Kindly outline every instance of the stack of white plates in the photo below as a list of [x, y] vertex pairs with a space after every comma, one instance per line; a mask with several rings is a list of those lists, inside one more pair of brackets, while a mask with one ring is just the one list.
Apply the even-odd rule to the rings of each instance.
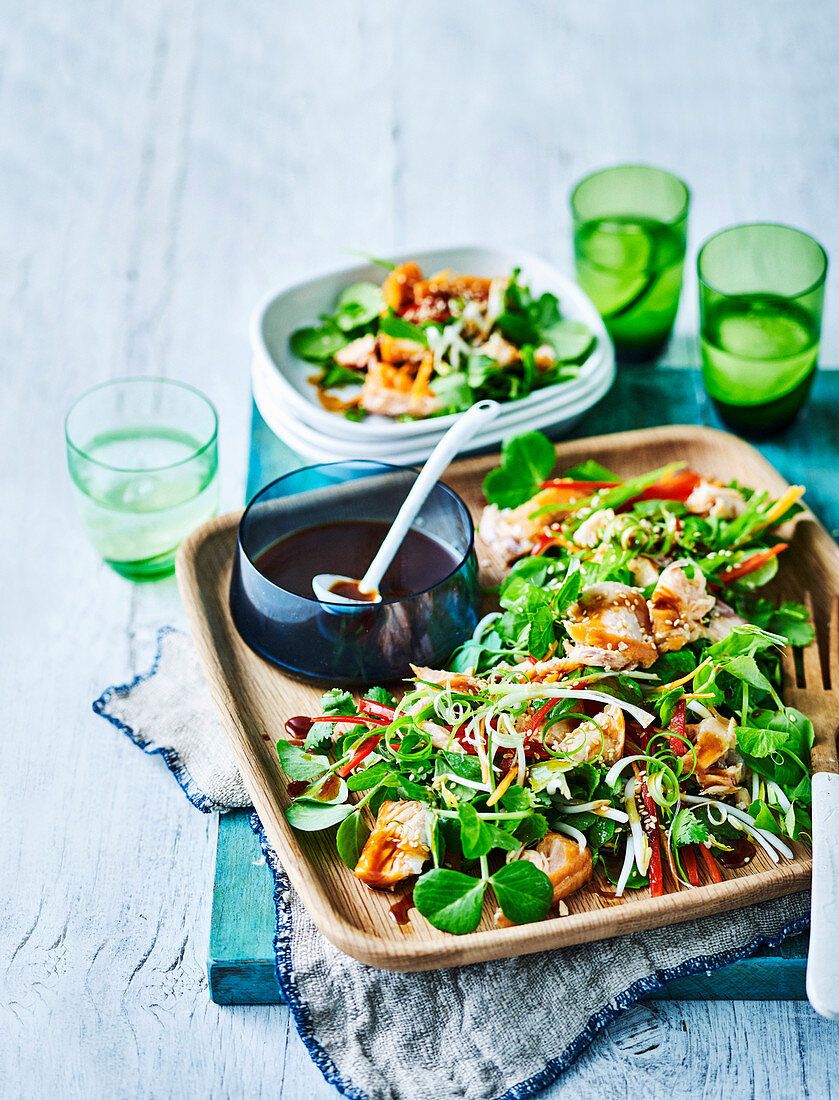
[[[297, 359], [289, 350], [289, 337], [296, 328], [315, 323], [321, 313], [331, 312], [342, 289], [359, 280], [382, 281], [382, 268], [369, 264], [335, 272], [298, 284], [268, 298], [255, 312], [251, 324], [253, 394], [259, 411], [272, 431], [303, 458], [317, 463], [362, 458], [398, 464], [413, 464], [424, 461], [455, 417], [451, 415], [404, 423], [375, 415], [356, 422], [324, 409], [309, 378], [318, 372], [316, 366]], [[412, 253], [392, 258], [396, 264], [413, 259], [429, 274], [446, 267], [458, 273], [504, 277], [517, 267], [535, 296], [549, 290], [558, 296], [563, 317], [584, 322], [597, 337], [596, 346], [575, 379], [536, 391], [522, 399], [506, 403], [498, 417], [469, 443], [469, 452], [496, 448], [506, 439], [522, 431], [539, 429], [556, 438], [568, 432], [582, 415], [608, 391], [615, 377], [614, 351], [600, 316], [582, 290], [540, 258], [512, 250], [466, 247]]]

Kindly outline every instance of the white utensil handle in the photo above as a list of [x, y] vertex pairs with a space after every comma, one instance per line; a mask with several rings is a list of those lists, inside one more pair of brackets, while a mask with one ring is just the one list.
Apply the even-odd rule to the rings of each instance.
[[812, 1006], [819, 1014], [831, 1019], [839, 1019], [839, 774], [820, 772], [813, 775], [812, 790], [812, 805], [813, 865], [812, 878], [811, 923], [806, 981], [807, 996]]
[[497, 415], [500, 409], [499, 402], [485, 400], [477, 403], [467, 410], [436, 445], [402, 505], [391, 528], [358, 586], [362, 592], [377, 591], [383, 576], [404, 539], [413, 521], [428, 495], [444, 471], [466, 442], [474, 436], [480, 428]]

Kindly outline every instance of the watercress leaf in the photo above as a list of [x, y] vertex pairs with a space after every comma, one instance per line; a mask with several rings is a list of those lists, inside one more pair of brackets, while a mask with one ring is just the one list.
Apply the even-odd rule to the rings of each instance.
[[776, 730], [742, 726], [737, 728], [736, 732], [738, 748], [753, 757], [765, 757], [769, 756], [785, 746], [787, 739], [787, 733], [782, 730]]
[[383, 308], [384, 304], [381, 288], [370, 282], [360, 282], [348, 286], [339, 296], [335, 313], [336, 324], [343, 330], [347, 331], [368, 323], [379, 315]]
[[408, 800], [427, 802], [431, 801], [432, 796], [428, 787], [413, 782], [403, 775], [395, 776], [397, 789], [402, 797]]
[[325, 369], [317, 379], [317, 384], [324, 389], [339, 388], [346, 385], [360, 385], [363, 381], [363, 375], [359, 372], [333, 363]]
[[507, 310], [496, 319], [495, 326], [504, 338], [517, 347], [521, 348], [524, 344], [534, 344], [540, 336], [530, 317], [525, 313], [515, 313]]
[[382, 760], [375, 763], [366, 768], [351, 774], [346, 781], [348, 789], [352, 791], [367, 790], [384, 780], [389, 780], [388, 785], [394, 785], [398, 781], [391, 771], [391, 765], [386, 761]]
[[352, 869], [357, 865], [359, 858], [370, 833], [361, 813], [355, 813], [343, 820], [336, 834], [336, 845], [339, 856], [346, 866]]
[[532, 792], [526, 788], [512, 785], [505, 791], [500, 800], [501, 805], [505, 811], [515, 813], [532, 809], [535, 803]]
[[311, 362], [321, 362], [330, 358], [338, 351], [345, 347], [349, 341], [337, 326], [330, 324], [324, 324], [319, 326], [310, 326], [299, 328], [291, 334], [289, 342], [292, 353], [298, 357]]
[[474, 931], [480, 922], [486, 882], [463, 873], [437, 867], [425, 873], [417, 879], [414, 891], [414, 902], [419, 912], [437, 929], [455, 934], [464, 934]]
[[695, 813], [691, 809], [683, 808], [677, 812], [673, 821], [671, 834], [671, 841], [675, 848], [696, 843], [703, 843], [709, 839], [709, 832], [706, 824], [698, 819]]
[[329, 760], [324, 756], [314, 755], [284, 740], [277, 741], [276, 749], [281, 766], [286, 774], [293, 780], [300, 781], [307, 781], [314, 780], [325, 772], [330, 766]]
[[754, 657], [747, 655], [741, 655], [725, 661], [723, 665], [725, 672], [737, 679], [744, 681], [754, 687], [766, 692], [771, 691], [771, 685], [758, 667]]
[[518, 842], [525, 845], [530, 844], [542, 839], [545, 835], [548, 828], [548, 824], [546, 819], [542, 814], [534, 813], [528, 817], [523, 819], [517, 826], [515, 830], [515, 836]]
[[392, 797], [387, 784], [374, 791], [367, 805], [370, 812], [376, 818], [383, 803]]
[[364, 693], [364, 698], [382, 705], [390, 707], [395, 707], [397, 702], [394, 696], [386, 689], [380, 686], [375, 686], [367, 689]]
[[503, 447], [500, 466], [487, 474], [483, 484], [484, 491], [488, 501], [502, 508], [514, 507], [533, 497], [550, 474], [556, 461], [555, 446], [541, 432], [533, 431], [518, 435], [506, 441]]
[[766, 802], [760, 799], [757, 799], [752, 802], [747, 811], [754, 820], [756, 826], [777, 835], [781, 835], [781, 830], [772, 812]]
[[431, 384], [431, 388], [443, 407], [447, 409], [458, 409], [470, 407], [474, 402], [474, 394], [466, 373], [459, 371], [455, 371], [447, 375], [435, 378]]
[[320, 831], [340, 822], [354, 812], [355, 807], [347, 803], [338, 805], [321, 802], [317, 800], [304, 798], [296, 801], [285, 811], [286, 817], [290, 824], [299, 831]]
[[561, 316], [558, 299], [556, 295], [550, 292], [543, 292], [541, 296], [531, 305], [530, 312], [534, 324], [540, 329], [545, 329], [560, 322]]
[[490, 878], [502, 911], [507, 918], [517, 924], [524, 924], [543, 919], [547, 914], [553, 899], [553, 886], [548, 876], [531, 862], [524, 860], [517, 860], [500, 867]]
[[464, 857], [468, 860], [477, 859], [488, 854], [493, 845], [492, 833], [479, 818], [475, 809], [470, 803], [461, 803], [457, 809], [461, 827], [461, 844]]

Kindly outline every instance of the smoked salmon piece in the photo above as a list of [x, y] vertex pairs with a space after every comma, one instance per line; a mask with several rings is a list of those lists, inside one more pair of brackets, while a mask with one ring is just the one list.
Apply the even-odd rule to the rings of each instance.
[[[525, 851], [521, 858], [533, 863], [547, 874], [553, 886], [553, 904], [571, 894], [590, 881], [593, 873], [593, 864], [590, 850], [586, 848], [581, 851], [576, 841], [549, 830], [535, 848]], [[495, 915], [495, 923], [497, 927], [510, 927], [514, 924], [499, 911]]]
[[426, 809], [424, 803], [417, 801], [385, 801], [379, 810], [374, 827], [365, 845], [354, 871], [355, 876], [372, 888], [391, 889], [407, 876], [419, 874], [430, 853], [426, 838]]

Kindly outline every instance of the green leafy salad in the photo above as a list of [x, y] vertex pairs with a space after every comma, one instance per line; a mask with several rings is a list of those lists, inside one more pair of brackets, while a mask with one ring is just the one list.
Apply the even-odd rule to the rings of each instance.
[[774, 532], [801, 511], [801, 487], [792, 487], [778, 499], [735, 482], [724, 485], [677, 464], [626, 479], [591, 461], [554, 477], [555, 448], [537, 432], [507, 442], [500, 466], [487, 476], [480, 532], [486, 547], [508, 567], [498, 593], [498, 609], [484, 618], [445, 669], [415, 668], [413, 681], [399, 700], [379, 686], [357, 700], [343, 690], [328, 691], [303, 740], [278, 742], [279, 761], [298, 792], [286, 814], [295, 830], [335, 828], [339, 856], [368, 887], [404, 891], [412, 881], [414, 906], [433, 926], [455, 934], [476, 930], [494, 893], [496, 926], [540, 921], [578, 890], [596, 889], [600, 897], [651, 896], [718, 883], [755, 859], [764, 865], [793, 857], [790, 842], [809, 839], [811, 722], [780, 698], [780, 649], [808, 644], [814, 635], [806, 611], [800, 604], [768, 600], [759, 591], [774, 575], [786, 543]]
[[[443, 271], [426, 278], [417, 264], [410, 262], [390, 270], [381, 287], [369, 282], [354, 283], [340, 295], [333, 313], [322, 315], [317, 325], [297, 329], [289, 338], [292, 353], [319, 366], [320, 372], [311, 378], [325, 408], [355, 420], [373, 414], [410, 420], [465, 410], [484, 397], [504, 401], [522, 398], [538, 389], [573, 379], [594, 348], [595, 338], [586, 325], [562, 317], [557, 296], [548, 292], [533, 296], [516, 269], [509, 278], [492, 279]], [[335, 393], [349, 387], [351, 396], [341, 399]]]

